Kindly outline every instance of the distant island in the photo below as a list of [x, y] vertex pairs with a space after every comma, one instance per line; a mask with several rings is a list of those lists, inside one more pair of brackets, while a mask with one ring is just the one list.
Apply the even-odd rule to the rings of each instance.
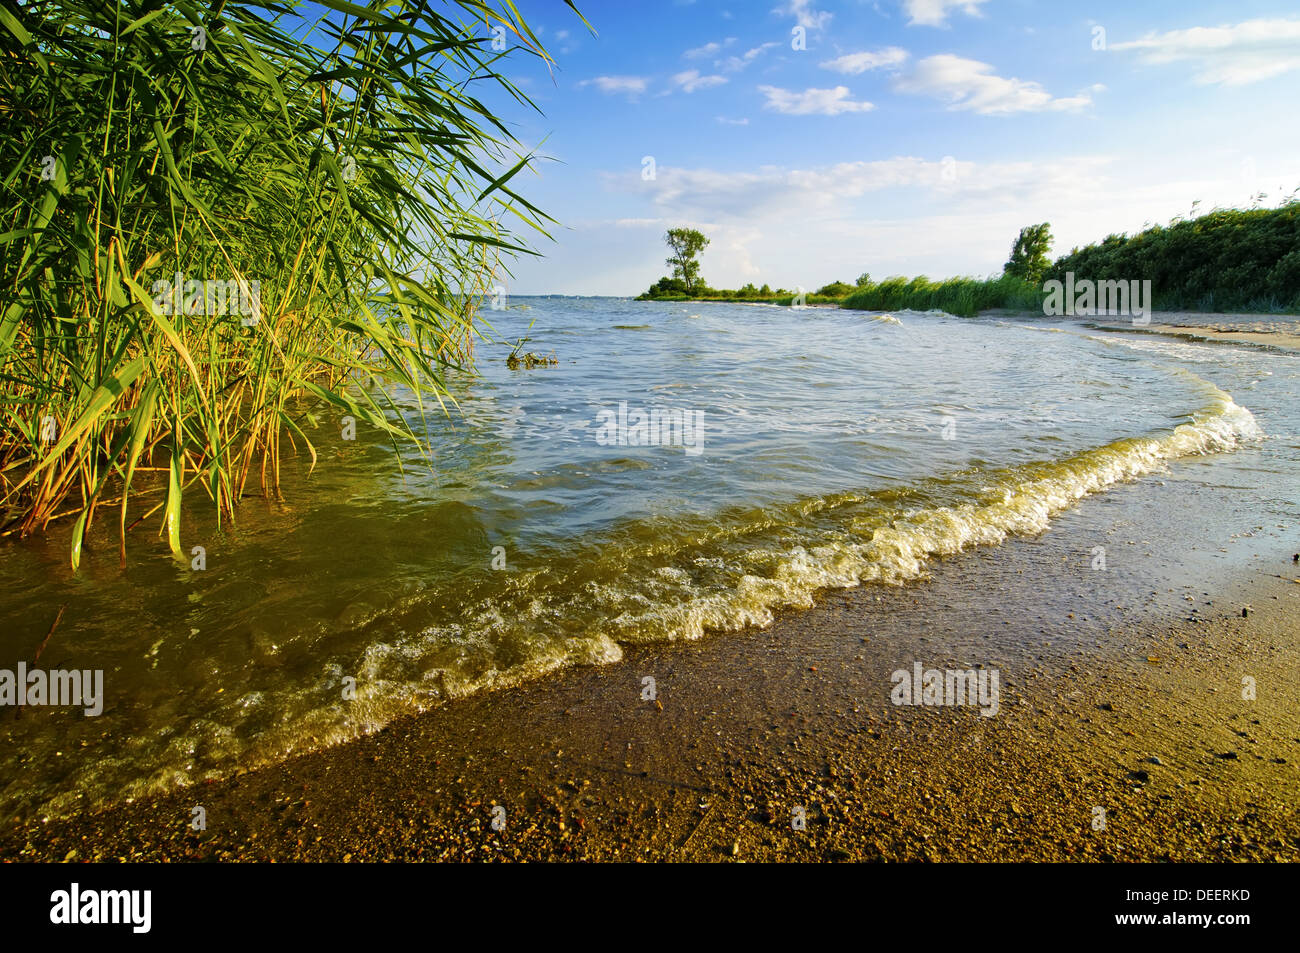
[[865, 272], [852, 285], [837, 280], [812, 291], [748, 284], [736, 290], [711, 288], [700, 275], [699, 256], [710, 240], [696, 229], [672, 228], [665, 235], [672, 272], [655, 283], [636, 300], [741, 302], [781, 305], [832, 305], [855, 310], [941, 310], [965, 318], [992, 309], [1042, 311], [1053, 282], [1072, 285], [1075, 278], [1096, 282], [1150, 282], [1155, 309], [1166, 310], [1276, 313], [1300, 311], [1300, 194], [1292, 193], [1278, 208], [1218, 209], [1197, 216], [1175, 218], [1166, 226], [1151, 226], [1134, 235], [1116, 234], [1049, 261], [1052, 239], [1048, 222], [1027, 226], [1020, 231], [1000, 277], [955, 277], [936, 282], [926, 277], [892, 276], [877, 283]]

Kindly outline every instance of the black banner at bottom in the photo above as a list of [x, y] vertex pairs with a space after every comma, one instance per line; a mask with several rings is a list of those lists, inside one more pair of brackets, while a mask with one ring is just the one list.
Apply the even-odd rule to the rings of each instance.
[[731, 873], [689, 865], [630, 865], [601, 871], [586, 865], [448, 868], [442, 865], [2, 865], [0, 869], [0, 912], [10, 939], [46, 934], [79, 943], [102, 938], [125, 944], [175, 939], [236, 940], [247, 937], [373, 943], [427, 930], [436, 922], [439, 936], [457, 926], [499, 942], [503, 933], [563, 935], [609, 924], [611, 935], [663, 940], [695, 921], [689, 932], [725, 931], [730, 939], [773, 928], [775, 917], [797, 931], [850, 930], [864, 938], [902, 934], [948, 942], [978, 942], [982, 931], [1041, 929], [1072, 937], [1140, 935], [1146, 942], [1163, 936], [1181, 944], [1194, 935], [1231, 944], [1261, 927], [1274, 932], [1291, 920], [1296, 873], [1289, 866], [1155, 865], [1107, 866], [1064, 865], [748, 866]]

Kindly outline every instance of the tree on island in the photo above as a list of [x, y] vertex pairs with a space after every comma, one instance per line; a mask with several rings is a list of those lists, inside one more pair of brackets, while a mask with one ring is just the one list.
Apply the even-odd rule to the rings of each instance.
[[650, 288], [646, 295], [651, 298], [673, 296], [682, 296], [688, 293], [684, 282], [677, 278], [671, 278], [664, 276]]
[[1031, 283], [1039, 283], [1050, 264], [1048, 255], [1052, 242], [1049, 222], [1022, 228], [1012, 250], [1011, 256], [1004, 268], [1004, 274], [1022, 279]]
[[697, 256], [711, 242], [699, 230], [684, 228], [674, 228], [666, 231], [665, 240], [672, 253], [666, 262], [672, 269], [672, 277], [681, 281], [685, 288], [685, 294], [695, 294], [699, 283], [699, 274], [700, 266]]
[[854, 286], [851, 286], [844, 282], [837, 280], [826, 285], [817, 290], [815, 294], [819, 296], [841, 298], [846, 296], [855, 290]]

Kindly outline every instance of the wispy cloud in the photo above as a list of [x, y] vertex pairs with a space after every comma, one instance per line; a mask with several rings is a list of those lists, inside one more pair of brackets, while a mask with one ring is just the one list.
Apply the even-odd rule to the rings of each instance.
[[1073, 97], [1056, 98], [1036, 82], [997, 76], [992, 65], [950, 54], [940, 54], [920, 60], [911, 72], [897, 78], [895, 88], [900, 92], [925, 95], [945, 101], [951, 110], [970, 110], [983, 115], [1003, 115], [1022, 112], [1078, 110], [1090, 104], [1092, 99], [1086, 92]]
[[812, 0], [787, 0], [789, 1], [771, 11], [776, 14], [795, 17], [797, 24], [808, 29], [819, 30], [828, 25], [833, 16], [830, 12], [812, 10]]
[[710, 42], [698, 47], [688, 50], [683, 53], [684, 58], [692, 59], [699, 58], [715, 54], [722, 49], [722, 44], [715, 42]]
[[1179, 62], [1192, 62], [1196, 67], [1195, 82], [1206, 85], [1240, 86], [1274, 77], [1300, 68], [1300, 19], [1253, 19], [1233, 26], [1199, 27], [1148, 35], [1142, 39], [1110, 45], [1113, 51], [1139, 51], [1144, 62], [1161, 65]]
[[710, 42], [698, 47], [687, 50], [682, 54], [684, 58], [693, 59], [702, 58], [714, 55], [721, 51], [725, 47], [731, 47], [736, 41], [736, 37], [728, 37], [722, 42]]
[[749, 124], [749, 119], [744, 117], [740, 118], [730, 118], [722, 116], [717, 116], [716, 120], [719, 124], [744, 126]]
[[841, 56], [835, 59], [824, 61], [819, 64], [822, 68], [848, 75], [855, 75], [876, 69], [900, 65], [908, 59], [908, 52], [898, 47], [890, 47], [875, 51], [865, 51]]
[[946, 26], [950, 12], [957, 10], [971, 16], [980, 16], [980, 5], [989, 0], [903, 0], [903, 11], [909, 18], [909, 25]]
[[745, 171], [722, 171], [705, 168], [659, 167], [652, 202], [668, 216], [690, 217], [701, 220], [758, 222], [788, 215], [790, 209], [846, 211], [846, 203], [883, 190], [920, 189], [972, 207], [997, 207], [1009, 193], [1022, 196], [1027, 203], [1100, 187], [1099, 176], [1110, 159], [1094, 157], [1075, 157], [1053, 162], [1011, 162], [982, 164], [966, 161], [903, 156], [882, 160], [846, 162], [811, 168], [764, 167]]
[[705, 89], [724, 84], [728, 82], [727, 78], [720, 75], [701, 75], [700, 70], [689, 70], [673, 75], [672, 80], [673, 85], [682, 91], [689, 94], [701, 89]]
[[621, 94], [638, 95], [645, 92], [648, 86], [648, 79], [644, 77], [625, 75], [609, 75], [583, 80], [576, 84], [578, 88], [584, 88], [592, 84], [604, 94]]
[[798, 92], [767, 85], [757, 87], [767, 97], [763, 108], [787, 115], [819, 115], [834, 116], [842, 113], [870, 111], [876, 107], [870, 102], [852, 100], [850, 90], [844, 86], [837, 86], [831, 89], [811, 88]]
[[726, 73], [739, 73], [755, 60], [756, 60], [770, 49], [781, 46], [781, 43], [764, 43], [760, 46], [749, 49], [741, 56], [729, 56], [724, 60], [715, 61], [714, 66]]
[[737, 72], [743, 70], [758, 57], [770, 49], [778, 47], [780, 43], [773, 41], [762, 44], [747, 51], [742, 56], [731, 56], [715, 62], [715, 67], [727, 72]]

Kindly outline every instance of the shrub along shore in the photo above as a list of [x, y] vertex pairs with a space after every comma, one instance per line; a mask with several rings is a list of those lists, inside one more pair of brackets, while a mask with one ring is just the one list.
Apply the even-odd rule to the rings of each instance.
[[[1154, 226], [1134, 235], [1111, 235], [1100, 242], [1072, 250], [1030, 277], [1008, 272], [994, 278], [957, 277], [935, 282], [926, 277], [892, 277], [876, 283], [864, 275], [854, 287], [837, 281], [803, 297], [804, 304], [833, 304], [855, 310], [940, 310], [959, 316], [972, 316], [987, 310], [1041, 311], [1047, 294], [1043, 285], [1050, 281], [1066, 282], [1068, 273], [1087, 281], [1151, 281], [1155, 309], [1210, 312], [1231, 310], [1264, 313], [1300, 313], [1300, 199], [1294, 195], [1275, 209], [1215, 210], [1195, 218], [1175, 220], [1166, 226]], [[665, 277], [638, 300], [715, 301], [792, 305], [796, 293], [748, 285], [735, 291], [701, 288], [688, 296], [679, 280]]]

